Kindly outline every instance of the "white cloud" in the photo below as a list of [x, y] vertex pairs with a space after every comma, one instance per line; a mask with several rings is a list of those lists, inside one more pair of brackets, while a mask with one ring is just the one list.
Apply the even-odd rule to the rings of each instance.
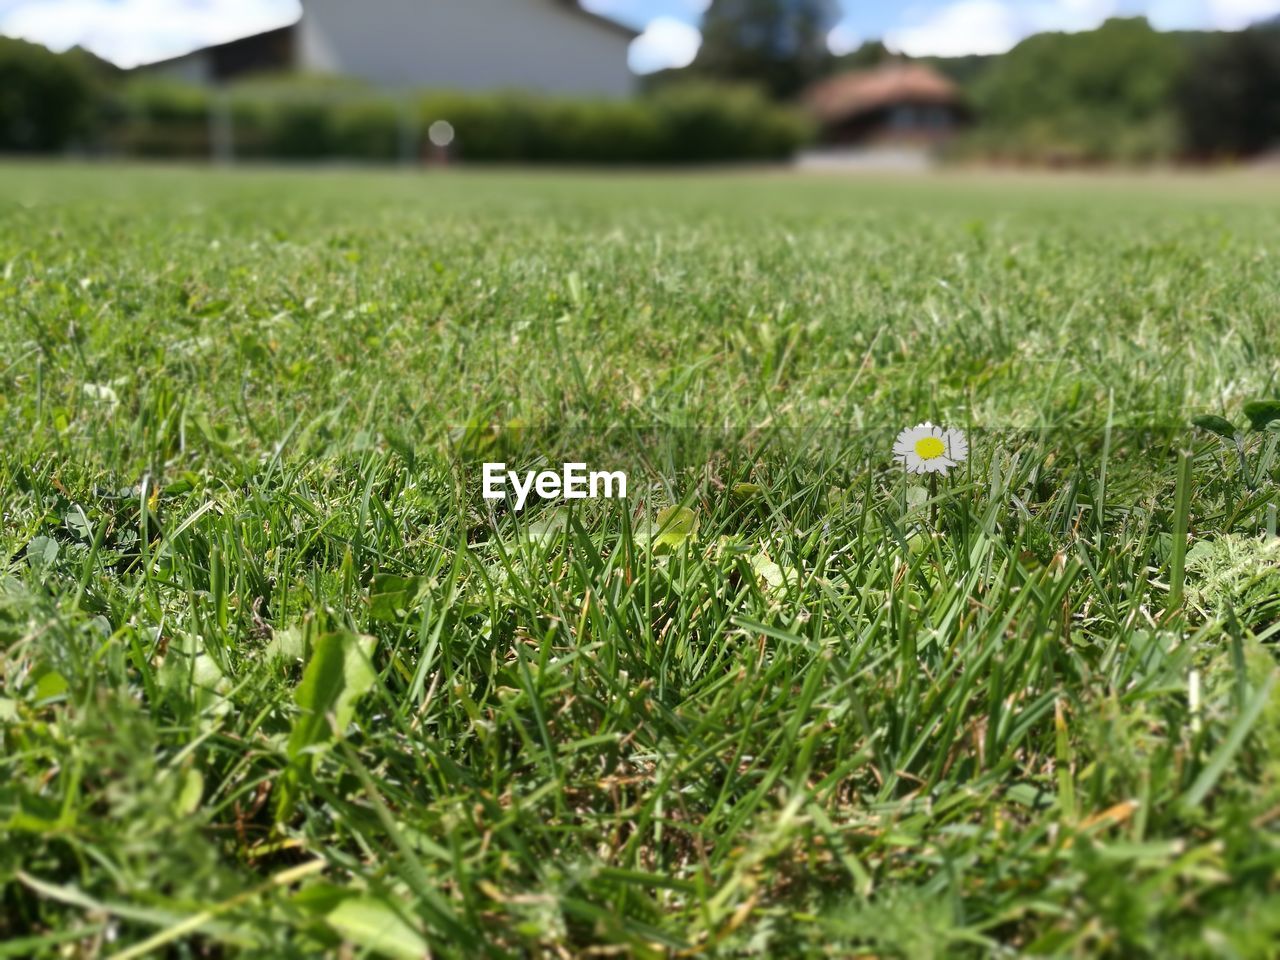
[[642, 34], [630, 45], [629, 62], [632, 71], [641, 74], [650, 73], [661, 69], [686, 67], [693, 62], [701, 45], [702, 37], [698, 29], [681, 20], [671, 17], [660, 17], [650, 22]]
[[958, 56], [968, 54], [1001, 53], [1012, 47], [1023, 36], [1018, 15], [1011, 6], [999, 0], [961, 0], [930, 14], [917, 24], [886, 31], [885, 44], [893, 50], [913, 56]]
[[917, 22], [886, 32], [885, 42], [892, 49], [914, 56], [951, 56], [1003, 53], [1031, 34], [1047, 31], [1073, 32], [1092, 29], [1119, 11], [1117, 0], [1036, 0], [1018, 3], [1013, 0], [959, 0], [916, 18]]
[[1205, 0], [1151, 0], [1147, 8], [1148, 19], [1157, 30], [1175, 30], [1200, 28], [1208, 23], [1208, 14]]
[[1070, 32], [1094, 29], [1108, 18], [1118, 14], [1120, 4], [1115, 0], [1057, 0], [1057, 2], [1029, 3], [1026, 8], [1030, 18], [1039, 30], [1052, 30]]
[[1212, 27], [1227, 30], [1237, 30], [1280, 13], [1280, 3], [1275, 0], [1210, 0], [1209, 7]]
[[1280, 14], [1280, 0], [1151, 0], [1148, 9], [1148, 16], [1154, 26], [1163, 30], [1200, 29], [1239, 30], [1252, 24]]
[[[1033, 33], [1048, 31], [1073, 32], [1094, 29], [1109, 17], [1134, 9], [1133, 5], [1111, 0], [960, 0], [930, 12], [908, 11], [906, 24], [885, 34], [888, 47], [914, 56], [929, 55], [955, 56], [970, 53], [1001, 53]], [[1157, 29], [1204, 29], [1237, 30], [1280, 13], [1280, 0], [1148, 0], [1146, 14]]]
[[74, 0], [22, 0], [0, 14], [0, 33], [44, 44], [58, 51], [78, 44], [103, 57], [126, 67], [182, 54], [193, 49], [238, 38], [282, 26], [296, 19], [301, 9], [297, 0]]
[[847, 24], [841, 23], [831, 30], [827, 38], [827, 47], [834, 56], [841, 56], [856, 51], [862, 44], [863, 38]]

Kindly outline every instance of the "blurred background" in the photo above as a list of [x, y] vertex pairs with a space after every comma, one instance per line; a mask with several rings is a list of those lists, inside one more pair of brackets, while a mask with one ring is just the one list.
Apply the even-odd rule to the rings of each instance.
[[926, 168], [941, 163], [1073, 167], [1165, 164], [1280, 166], [1280, 0], [926, 0], [910, 5], [873, 0], [299, 0], [0, 0], [0, 153], [113, 158], [146, 157], [225, 162], [290, 160], [415, 164], [537, 163], [643, 165], [710, 163], [786, 163], [819, 168]]

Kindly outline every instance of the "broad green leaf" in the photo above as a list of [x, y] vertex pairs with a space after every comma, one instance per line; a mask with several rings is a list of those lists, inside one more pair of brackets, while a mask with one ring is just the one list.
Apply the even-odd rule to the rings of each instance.
[[50, 668], [41, 668], [36, 671], [36, 683], [33, 699], [38, 702], [48, 701], [60, 697], [67, 692], [69, 685], [67, 679], [60, 673]]
[[327, 745], [336, 729], [340, 737], [352, 721], [356, 703], [372, 686], [377, 676], [370, 660], [377, 641], [374, 637], [339, 632], [322, 635], [314, 642], [311, 655], [295, 694], [295, 701], [300, 711], [294, 722], [286, 747], [290, 765], [281, 779], [276, 804], [276, 821], [285, 821], [291, 814], [303, 772], [313, 769], [320, 751], [313, 749]]
[[931, 538], [922, 531], [918, 529], [914, 529], [907, 537], [907, 546], [909, 555], [915, 557], [923, 553], [929, 543]]
[[197, 489], [201, 486], [200, 476], [190, 471], [184, 471], [175, 480], [165, 485], [163, 492], [167, 496], [176, 496]]
[[191, 680], [193, 686], [197, 688], [215, 692], [224, 679], [223, 675], [216, 662], [207, 653], [198, 653], [192, 665]]
[[699, 527], [699, 518], [693, 510], [683, 507], [669, 507], [659, 512], [656, 519], [657, 534], [653, 541], [654, 548], [660, 550], [677, 550], [686, 542], [694, 538]]
[[290, 903], [314, 916], [322, 917], [333, 911], [340, 903], [358, 894], [356, 891], [323, 881], [318, 881], [301, 887], [290, 899]]
[[1202, 415], [1194, 418], [1192, 422], [1195, 426], [1208, 431], [1226, 439], [1231, 440], [1235, 438], [1237, 432], [1235, 426], [1229, 421], [1222, 417], [1214, 415]]
[[1274, 421], [1280, 420], [1280, 400], [1264, 400], [1246, 403], [1243, 411], [1250, 421], [1252, 428], [1256, 431], [1261, 431]]
[[94, 536], [93, 527], [82, 507], [76, 504], [67, 513], [64, 518], [64, 523], [68, 531], [79, 540], [92, 543]]
[[287, 628], [275, 631], [263, 650], [268, 658], [292, 662], [303, 658], [305, 654], [305, 631], [301, 625], [296, 624]]
[[912, 485], [907, 487], [905, 497], [909, 513], [918, 513], [922, 512], [929, 499], [929, 495], [928, 491], [925, 487], [918, 485]]
[[497, 424], [478, 418], [471, 418], [464, 427], [454, 429], [449, 435], [456, 455], [464, 461], [480, 461], [493, 458], [490, 456], [498, 447], [501, 429]]
[[399, 576], [388, 574], [379, 574], [374, 580], [370, 590], [370, 617], [376, 621], [392, 623], [398, 623], [409, 613], [418, 596], [422, 583], [420, 578]]
[[371, 659], [377, 638], [344, 632], [326, 634], [318, 638], [295, 695], [295, 701], [301, 712], [295, 720], [288, 745], [290, 759], [297, 759], [308, 747], [327, 742], [336, 728], [340, 736], [351, 722], [357, 700], [371, 688], [376, 678]]
[[57, 541], [47, 537], [41, 536], [32, 539], [27, 545], [26, 556], [29, 564], [36, 572], [42, 572], [55, 562], [59, 554], [59, 545]]
[[785, 583], [785, 575], [781, 567], [764, 553], [759, 553], [751, 559], [751, 567], [757, 578], [768, 590], [775, 590], [782, 588]]
[[184, 771], [181, 775], [181, 783], [175, 801], [175, 810], [179, 815], [188, 816], [196, 812], [199, 808], [203, 795], [205, 785], [203, 776], [199, 769], [192, 767]]
[[429, 955], [430, 949], [425, 938], [385, 901], [368, 895], [362, 895], [342, 900], [326, 917], [328, 924], [342, 937], [358, 947], [387, 957], [420, 960]]

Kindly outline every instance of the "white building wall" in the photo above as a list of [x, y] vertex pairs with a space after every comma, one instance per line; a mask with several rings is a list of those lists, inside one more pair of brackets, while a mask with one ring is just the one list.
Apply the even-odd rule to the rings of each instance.
[[209, 55], [201, 50], [191, 54], [163, 62], [145, 68], [147, 76], [195, 85], [204, 85], [212, 81], [212, 67]]
[[356, 76], [382, 86], [466, 90], [520, 89], [540, 92], [623, 97], [634, 91], [634, 77], [626, 66], [630, 40], [625, 33], [566, 9], [555, 0], [306, 0], [297, 38], [300, 69]]

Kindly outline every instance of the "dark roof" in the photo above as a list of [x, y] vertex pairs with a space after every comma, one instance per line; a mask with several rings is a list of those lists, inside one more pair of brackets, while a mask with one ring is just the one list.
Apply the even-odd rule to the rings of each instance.
[[893, 62], [870, 70], [846, 72], [816, 83], [805, 92], [804, 99], [812, 111], [824, 122], [836, 122], [894, 105], [907, 103], [961, 106], [962, 96], [956, 84], [932, 68], [918, 64]]
[[139, 65], [136, 69], [142, 70], [174, 63], [196, 55], [212, 54], [217, 58], [224, 55], [238, 60], [242, 54], [254, 55], [260, 50], [266, 48], [274, 48], [278, 43], [291, 42], [298, 23], [296, 21], [284, 26], [217, 44], [195, 49], [180, 55]]
[[582, 7], [579, 0], [557, 0], [560, 4], [573, 12], [633, 39], [639, 36], [639, 32], [617, 21], [603, 15], [597, 14]]

